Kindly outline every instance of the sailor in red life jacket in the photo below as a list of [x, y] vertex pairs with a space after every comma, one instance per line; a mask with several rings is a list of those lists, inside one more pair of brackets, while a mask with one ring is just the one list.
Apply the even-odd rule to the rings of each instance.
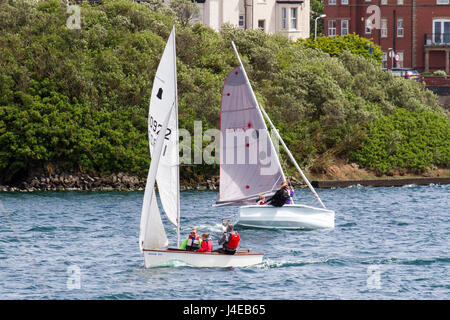
[[198, 235], [198, 232], [196, 228], [192, 228], [191, 230], [191, 234], [182, 242], [179, 248], [179, 249], [191, 251], [195, 251], [199, 249], [201, 247], [201, 243], [202, 241]]
[[257, 202], [258, 205], [266, 205], [265, 197], [261, 194], [258, 194], [259, 200]]
[[233, 231], [233, 226], [232, 224], [228, 224], [226, 229], [218, 243], [224, 247], [217, 249], [216, 251], [218, 252], [232, 255], [235, 254], [237, 248], [239, 244], [240, 238], [239, 234], [237, 232]]
[[203, 233], [202, 236], [201, 248], [197, 251], [200, 252], [212, 252], [213, 248], [213, 243], [210, 237], [209, 233]]

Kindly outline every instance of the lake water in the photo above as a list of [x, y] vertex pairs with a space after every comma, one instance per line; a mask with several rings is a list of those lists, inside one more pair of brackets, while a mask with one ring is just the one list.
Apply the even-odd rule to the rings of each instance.
[[[215, 268], [197, 269], [182, 265], [161, 268], [145, 269], [138, 245], [139, 224], [143, 192], [60, 192], [0, 193], [0, 199], [6, 211], [0, 214], [0, 299], [257, 299], [450, 299], [450, 253], [449, 246], [450, 224], [450, 185], [432, 185], [384, 188], [358, 187], [317, 190], [327, 207], [336, 211], [336, 227], [332, 230], [309, 231], [238, 228], [241, 235], [241, 246], [265, 254], [262, 265], [245, 268]], [[210, 191], [186, 191], [181, 194], [182, 214], [182, 238], [188, 234], [192, 226], [197, 226], [200, 232], [211, 232], [215, 246], [221, 233], [221, 218], [236, 213], [237, 207], [211, 207], [218, 193]], [[295, 194], [295, 202], [318, 206], [308, 189], [298, 189]], [[172, 246], [176, 245], [176, 229], [164, 218], [167, 233]]]

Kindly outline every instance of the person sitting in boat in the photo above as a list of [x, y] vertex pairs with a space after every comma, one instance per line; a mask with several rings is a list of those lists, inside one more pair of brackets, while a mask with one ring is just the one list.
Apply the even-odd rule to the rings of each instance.
[[197, 250], [199, 251], [197, 252], [212, 252], [213, 248], [213, 243], [210, 237], [209, 233], [203, 233], [202, 236], [201, 248]]
[[228, 224], [227, 228], [218, 242], [223, 247], [214, 251], [221, 253], [229, 254], [231, 255], [235, 254], [237, 248], [239, 244], [240, 239], [240, 235], [236, 232], [232, 229], [234, 229], [232, 224]]
[[294, 193], [293, 189], [290, 188], [288, 182], [284, 180], [281, 184], [280, 189], [271, 197], [267, 203], [272, 205], [276, 207], [280, 207], [284, 205], [285, 204], [291, 204], [291, 198], [293, 197]]
[[180, 249], [190, 251], [194, 251], [200, 249], [202, 241], [202, 239], [198, 236], [198, 232], [197, 228], [192, 228], [191, 230], [191, 234], [182, 242], [179, 248]]
[[266, 201], [264, 195], [260, 194], [258, 194], [259, 200], [257, 202], [258, 205], [266, 205]]

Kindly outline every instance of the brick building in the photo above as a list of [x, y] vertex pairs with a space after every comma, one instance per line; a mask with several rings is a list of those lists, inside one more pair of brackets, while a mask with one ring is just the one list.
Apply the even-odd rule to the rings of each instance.
[[450, 49], [450, 0], [324, 0], [324, 10], [326, 15], [324, 23], [324, 33], [328, 36], [342, 35], [354, 33], [366, 38], [372, 38], [375, 43], [381, 46], [383, 53], [383, 68], [402, 67], [412, 67], [422, 71], [445, 70], [449, 75], [450, 71], [449, 59]]

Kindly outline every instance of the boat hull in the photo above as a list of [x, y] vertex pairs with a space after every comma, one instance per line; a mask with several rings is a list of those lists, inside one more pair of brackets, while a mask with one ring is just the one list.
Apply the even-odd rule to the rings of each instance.
[[281, 207], [276, 207], [268, 205], [255, 205], [243, 206], [239, 208], [239, 216], [236, 223], [243, 226], [258, 228], [296, 229], [309, 229], [334, 228], [335, 222], [335, 215], [334, 211], [330, 210], [312, 207], [304, 205], [285, 205]]
[[159, 250], [148, 250], [144, 249], [144, 262], [146, 268], [156, 267], [173, 266], [177, 265], [179, 263], [184, 266], [186, 265], [194, 267], [246, 267], [262, 263], [263, 254], [261, 253], [246, 252], [240, 251], [233, 255], [230, 255], [213, 252], [211, 253], [207, 253], [181, 250], [177, 249]]

